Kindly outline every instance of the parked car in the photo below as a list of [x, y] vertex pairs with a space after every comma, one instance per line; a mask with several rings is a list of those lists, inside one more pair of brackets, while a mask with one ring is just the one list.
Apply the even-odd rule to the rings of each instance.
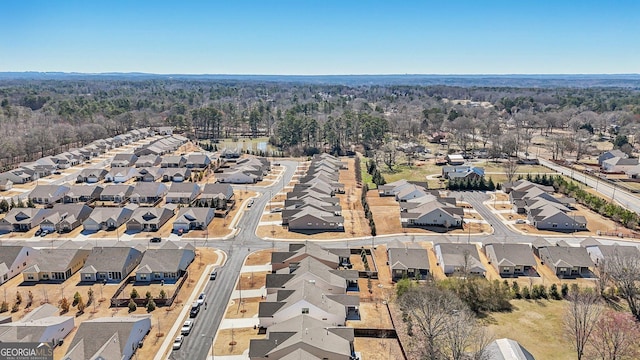
[[210, 276], [210, 280], [215, 280], [217, 276], [217, 270], [215, 270], [211, 272]]
[[198, 304], [197, 302], [193, 304], [190, 311], [190, 316], [191, 318], [195, 318], [198, 314], [200, 310], [200, 304]]
[[49, 234], [49, 231], [47, 230], [42, 230], [41, 234], [39, 235], [42, 237], [47, 236], [45, 235]]
[[150, 242], [154, 243], [158, 243], [161, 242], [161, 238], [159, 237], [154, 237], [150, 239]]
[[196, 302], [196, 303], [200, 305], [204, 304], [204, 303], [206, 299], [206, 295], [205, 293], [201, 293], [198, 298]]
[[184, 335], [189, 335], [193, 325], [193, 320], [186, 320], [183, 325], [181, 329], [181, 334]]
[[41, 235], [42, 231], [43, 230], [39, 229], [35, 232], [34, 236], [35, 235], [36, 237]]
[[252, 199], [247, 203], [247, 207], [249, 208], [252, 207], [253, 203], [254, 205], [254, 200]]
[[180, 349], [184, 339], [184, 336], [180, 335], [176, 337], [173, 343], [173, 347], [172, 345], [173, 350], [177, 350]]

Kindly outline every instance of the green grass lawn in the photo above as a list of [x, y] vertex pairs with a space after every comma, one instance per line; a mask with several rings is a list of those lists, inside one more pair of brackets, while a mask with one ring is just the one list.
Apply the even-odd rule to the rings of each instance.
[[369, 159], [365, 157], [361, 157], [360, 160], [362, 178], [363, 184], [366, 184], [369, 189], [376, 189], [377, 185], [373, 183], [372, 179], [372, 175], [370, 175], [367, 171], [367, 166], [366, 164], [368, 163]]
[[427, 181], [426, 176], [433, 174], [441, 174], [441, 167], [434, 164], [423, 164], [425, 165], [408, 167], [407, 165], [396, 165], [393, 172], [390, 172], [386, 165], [384, 168], [380, 168], [381, 172], [385, 179], [387, 183], [393, 182], [401, 179], [405, 179], [409, 181], [419, 181], [423, 182]]
[[569, 359], [575, 359], [576, 356], [563, 330], [563, 319], [566, 301], [556, 301], [544, 300], [538, 301], [528, 300], [512, 300], [515, 310], [508, 313], [492, 313], [486, 319], [490, 332], [497, 338], [510, 338], [519, 342], [537, 359], [554, 359], [558, 360]]

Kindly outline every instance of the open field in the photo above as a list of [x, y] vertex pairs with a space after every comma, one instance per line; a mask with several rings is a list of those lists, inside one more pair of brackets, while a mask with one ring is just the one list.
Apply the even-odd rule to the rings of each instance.
[[245, 266], [260, 265], [262, 265], [269, 264], [271, 260], [271, 253], [274, 251], [271, 249], [266, 249], [268, 250], [263, 250], [252, 253], [246, 258], [245, 262]]
[[508, 313], [492, 313], [485, 320], [491, 333], [497, 338], [510, 338], [519, 342], [537, 359], [575, 359], [575, 355], [563, 329], [562, 321], [566, 304], [566, 301], [556, 301], [542, 300], [538, 301], [528, 300], [511, 300], [515, 310]]

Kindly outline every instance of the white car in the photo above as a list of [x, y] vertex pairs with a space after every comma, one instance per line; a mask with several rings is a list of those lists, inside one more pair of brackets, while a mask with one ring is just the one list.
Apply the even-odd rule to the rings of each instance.
[[177, 350], [180, 349], [183, 342], [184, 338], [181, 334], [180, 336], [177, 336], [173, 343], [173, 347], [172, 345], [173, 350]]
[[193, 325], [193, 320], [186, 320], [183, 325], [181, 329], [181, 334], [184, 335], [189, 335]]
[[200, 305], [204, 304], [206, 298], [206, 294], [205, 293], [201, 293], [198, 298], [196, 302], [196, 303]]

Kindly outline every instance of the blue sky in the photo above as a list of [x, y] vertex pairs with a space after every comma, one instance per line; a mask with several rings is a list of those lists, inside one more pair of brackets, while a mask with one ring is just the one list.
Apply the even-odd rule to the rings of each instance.
[[443, 1], [291, 0], [131, 1], [60, 1], [4, 0], [0, 5], [0, 71], [131, 72], [197, 74], [467, 74], [640, 73], [640, 1], [547, 0]]

